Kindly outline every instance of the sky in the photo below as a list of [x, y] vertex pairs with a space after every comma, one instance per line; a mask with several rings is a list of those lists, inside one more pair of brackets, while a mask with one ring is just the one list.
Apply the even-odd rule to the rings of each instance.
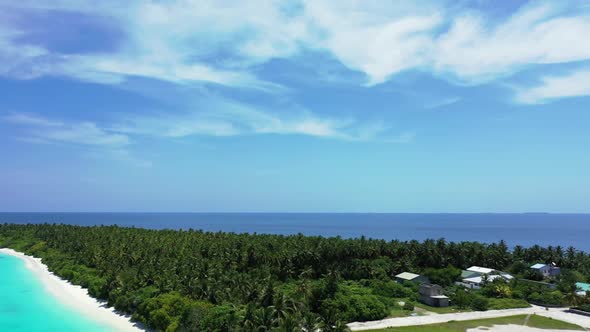
[[166, 1], [0, 0], [0, 211], [285, 212], [590, 212], [590, 1], [371, 1], [272, 1], [172, 0]]

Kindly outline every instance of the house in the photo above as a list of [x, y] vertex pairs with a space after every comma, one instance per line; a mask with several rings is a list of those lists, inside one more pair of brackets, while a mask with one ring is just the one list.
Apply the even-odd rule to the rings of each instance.
[[420, 284], [429, 282], [429, 280], [427, 277], [412, 273], [408, 272], [404, 272], [395, 276], [396, 281], [399, 283], [403, 283], [407, 281], [419, 283]]
[[532, 265], [530, 268], [534, 270], [538, 271], [545, 277], [550, 277], [557, 276], [560, 272], [560, 268], [555, 265], [555, 263], [550, 264], [546, 264], [539, 263]]
[[585, 296], [590, 293], [590, 284], [588, 283], [577, 282], [576, 285], [577, 290], [576, 294], [581, 296]]
[[449, 307], [449, 298], [443, 294], [441, 286], [434, 284], [425, 283], [421, 285], [419, 290], [420, 296], [420, 301], [425, 304], [430, 306], [437, 307]]
[[501, 278], [505, 280], [510, 280], [514, 278], [508, 274], [488, 274], [490, 275], [483, 274], [483, 275], [466, 278], [462, 279], [461, 282], [455, 283], [471, 289], [480, 289], [485, 282], [491, 282], [496, 279]]
[[461, 281], [456, 283], [457, 285], [461, 285], [467, 288], [474, 289], [479, 289], [486, 281], [490, 282], [498, 278], [502, 278], [505, 280], [509, 280], [513, 279], [513, 276], [507, 273], [488, 268], [476, 266], [472, 266], [466, 270], [463, 270], [461, 276]]
[[480, 276], [481, 274], [476, 272], [465, 270], [463, 270], [461, 274], [461, 279], [463, 279], [475, 277]]
[[469, 268], [465, 270], [467, 271], [482, 274], [489, 274], [495, 271], [493, 269], [482, 267], [476, 266], [472, 266]]

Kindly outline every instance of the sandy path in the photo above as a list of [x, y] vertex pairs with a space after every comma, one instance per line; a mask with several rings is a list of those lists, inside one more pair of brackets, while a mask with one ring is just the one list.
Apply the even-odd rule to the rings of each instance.
[[492, 310], [481, 312], [476, 312], [454, 313], [425, 316], [410, 317], [392, 318], [377, 321], [365, 322], [355, 322], [348, 324], [352, 331], [359, 331], [392, 327], [420, 325], [443, 323], [453, 320], [460, 321], [510, 316], [526, 314], [535, 314], [579, 325], [590, 330], [590, 317], [583, 316], [566, 312], [565, 309], [555, 308], [549, 309], [548, 311], [541, 307], [534, 306], [529, 308], [498, 310]]
[[571, 332], [571, 330], [546, 329], [532, 328], [532, 327], [517, 325], [509, 324], [511, 325], [495, 325], [491, 327], [484, 327], [469, 329], [465, 332], [478, 332], [482, 331], [493, 332]]
[[60, 278], [48, 270], [47, 266], [43, 264], [39, 258], [35, 258], [7, 248], [0, 248], [0, 253], [17, 257], [23, 260], [27, 269], [29, 269], [42, 283], [45, 287], [57, 300], [92, 319], [102, 325], [107, 327], [113, 331], [145, 331], [140, 326], [130, 321], [129, 317], [117, 313], [113, 308], [109, 308], [103, 303], [89, 296], [87, 290], [79, 286], [74, 285]]

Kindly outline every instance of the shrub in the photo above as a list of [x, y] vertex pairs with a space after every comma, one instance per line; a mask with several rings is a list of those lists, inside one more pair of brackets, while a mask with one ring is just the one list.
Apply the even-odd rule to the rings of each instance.
[[409, 297], [415, 293], [411, 288], [405, 287], [400, 284], [393, 281], [371, 280], [363, 280], [362, 283], [363, 285], [372, 289], [373, 294], [393, 298], [404, 298]]
[[563, 294], [558, 290], [554, 290], [556, 291], [535, 292], [529, 295], [528, 300], [535, 303], [539, 304], [552, 305], [559, 305], [563, 303], [563, 298], [564, 298]]
[[47, 244], [45, 241], [41, 241], [32, 246], [26, 251], [34, 256], [38, 256], [38, 253], [46, 250], [47, 246]]
[[480, 295], [475, 295], [472, 300], [470, 305], [471, 309], [478, 311], [484, 311], [488, 310], [489, 303], [488, 299]]
[[415, 307], [413, 303], [409, 302], [405, 302], [403, 306], [403, 310], [412, 311], [413, 311]]
[[490, 299], [488, 309], [495, 310], [502, 309], [525, 308], [530, 307], [530, 304], [524, 300], [520, 299]]
[[140, 289], [122, 294], [119, 294], [122, 292], [111, 292], [111, 296], [109, 299], [110, 302], [113, 302], [116, 309], [121, 311], [130, 312], [135, 312], [142, 303], [151, 298], [156, 296], [159, 292], [158, 288], [151, 286], [147, 287], [141, 288]]
[[563, 293], [558, 290], [554, 290], [556, 291], [549, 292], [542, 294], [544, 295], [542, 299], [544, 304], [557, 305], [563, 304], [563, 301], [564, 297]]
[[507, 283], [503, 278], [498, 278], [488, 283], [482, 288], [481, 292], [487, 297], [504, 298], [511, 298], [513, 293], [509, 283]]
[[357, 294], [349, 295], [338, 293], [334, 299], [326, 300], [322, 305], [321, 311], [324, 313], [333, 312], [337, 312], [340, 318], [346, 321], [362, 321], [377, 320], [386, 317], [389, 312], [388, 309], [384, 303], [380, 301], [378, 297], [374, 295], [361, 295]]
[[529, 271], [530, 271], [529, 266], [531, 265], [521, 261], [517, 261], [512, 264], [508, 269], [509, 272], [514, 275], [523, 275]]
[[148, 299], [139, 304], [136, 317], [147, 324], [148, 326], [156, 328], [158, 330], [165, 331], [171, 327], [177, 327], [181, 318], [186, 316], [186, 312], [192, 308], [196, 303], [176, 292], [172, 292], [159, 295]]
[[461, 309], [463, 309], [467, 308], [471, 305], [472, 299], [473, 296], [469, 293], [464, 290], [460, 289], [455, 292], [455, 293], [451, 295], [451, 302], [456, 306]]
[[[205, 323], [206, 321], [211, 322], [211, 319], [207, 315], [210, 309], [215, 308], [210, 303], [197, 301], [191, 304], [189, 308], [182, 315], [178, 324], [178, 331], [185, 332], [200, 330], [196, 327], [206, 328]], [[212, 314], [213, 313], [220, 309], [211, 310]]]
[[[337, 292], [334, 296], [323, 301], [320, 311], [324, 313], [332, 312], [337, 313], [338, 317], [346, 321], [364, 321], [381, 319], [387, 316], [389, 312], [389, 308], [394, 302], [392, 299], [381, 295], [374, 295], [376, 289], [363, 286], [364, 282], [359, 283], [350, 281], [340, 283]], [[399, 286], [393, 286], [389, 289], [394, 289]]]
[[[202, 331], [235, 331], [238, 326], [238, 318], [236, 310], [233, 306], [229, 305], [219, 305], [213, 307], [210, 309], [205, 311], [200, 324]], [[188, 316], [186, 314], [182, 316], [185, 318]], [[197, 312], [201, 312], [198, 309]]]
[[542, 273], [536, 270], [533, 270], [529, 269], [524, 272], [524, 278], [527, 279], [537, 281], [542, 281], [544, 278]]
[[432, 283], [438, 284], [444, 287], [448, 286], [453, 285], [455, 281], [459, 280], [461, 275], [461, 270], [450, 266], [446, 267], [448, 268], [439, 269], [429, 268], [424, 271], [424, 275], [428, 277]]

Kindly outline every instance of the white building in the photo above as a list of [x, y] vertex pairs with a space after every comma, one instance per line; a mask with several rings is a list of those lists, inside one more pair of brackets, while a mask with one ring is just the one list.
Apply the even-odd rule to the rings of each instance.
[[473, 266], [462, 272], [462, 280], [455, 284], [461, 285], [467, 288], [474, 289], [480, 289], [485, 282], [491, 282], [496, 279], [501, 278], [505, 280], [510, 280], [514, 278], [513, 276], [507, 273], [488, 268], [476, 266]]
[[477, 266], [473, 266], [465, 270], [468, 271], [483, 274], [489, 274], [495, 271], [493, 269], [482, 267]]

